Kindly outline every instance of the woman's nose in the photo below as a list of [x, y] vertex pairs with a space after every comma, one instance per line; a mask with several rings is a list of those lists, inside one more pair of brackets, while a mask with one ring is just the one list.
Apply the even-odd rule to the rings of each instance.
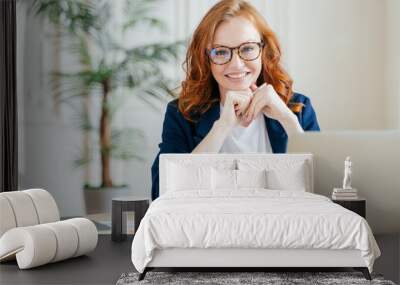
[[232, 58], [229, 64], [231, 65], [229, 66], [240, 67], [244, 66], [244, 62], [240, 57], [237, 50], [234, 50], [232, 56]]

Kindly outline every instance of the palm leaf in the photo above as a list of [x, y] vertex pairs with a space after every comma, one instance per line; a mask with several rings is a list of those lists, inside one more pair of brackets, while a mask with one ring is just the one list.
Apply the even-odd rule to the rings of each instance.
[[76, 34], [80, 30], [88, 34], [93, 29], [99, 29], [99, 24], [95, 21], [98, 19], [96, 15], [96, 6], [94, 0], [84, 0], [86, 1], [78, 0], [35, 0], [32, 4], [32, 8], [37, 15], [44, 15], [52, 24], [59, 24], [66, 28], [69, 33]]

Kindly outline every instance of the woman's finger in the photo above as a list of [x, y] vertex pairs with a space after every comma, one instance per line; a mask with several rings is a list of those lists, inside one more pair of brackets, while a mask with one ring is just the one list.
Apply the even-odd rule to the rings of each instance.
[[257, 102], [252, 106], [252, 107], [249, 114], [247, 118], [247, 120], [251, 122], [251, 120], [252, 122], [255, 116], [255, 113], [257, 105], [258, 105]]
[[254, 118], [258, 116], [261, 111], [264, 107], [263, 105], [259, 103], [259, 104], [256, 105], [254, 109], [254, 113], [253, 114]]
[[253, 97], [245, 113], [245, 117], [251, 117], [253, 114], [254, 110], [254, 106], [257, 104], [258, 104], [259, 99], [258, 96], [253, 96]]
[[237, 91], [231, 92], [232, 97], [235, 104], [238, 104], [239, 108], [241, 108], [243, 112], [245, 110], [249, 102], [252, 95], [252, 93], [250, 89], [247, 91]]
[[257, 86], [254, 82], [250, 87], [251, 91], [254, 92], [256, 91], [258, 87]]

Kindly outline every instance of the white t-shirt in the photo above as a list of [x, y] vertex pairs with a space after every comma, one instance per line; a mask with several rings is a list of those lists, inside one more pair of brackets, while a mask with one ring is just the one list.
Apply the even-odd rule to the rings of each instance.
[[[272, 149], [268, 135], [263, 114], [261, 112], [252, 122], [248, 127], [244, 127], [240, 125], [235, 126], [232, 131], [227, 137], [224, 142], [220, 150], [220, 153], [272, 153]], [[220, 102], [220, 114], [222, 114], [223, 107]]]

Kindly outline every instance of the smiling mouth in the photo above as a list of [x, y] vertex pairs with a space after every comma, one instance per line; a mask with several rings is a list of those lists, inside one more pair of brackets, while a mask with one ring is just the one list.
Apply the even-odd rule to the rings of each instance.
[[249, 74], [251, 73], [249, 72], [239, 72], [241, 73], [236, 73], [226, 74], [225, 77], [232, 79], [241, 79], [248, 75]]

